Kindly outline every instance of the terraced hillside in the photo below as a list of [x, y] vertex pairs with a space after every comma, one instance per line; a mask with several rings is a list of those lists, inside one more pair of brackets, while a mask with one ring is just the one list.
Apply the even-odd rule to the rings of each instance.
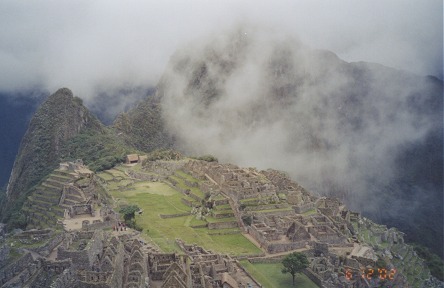
[[25, 202], [23, 210], [27, 219], [27, 229], [43, 229], [58, 226], [58, 219], [64, 218], [65, 210], [78, 204], [86, 203], [92, 196], [89, 190], [84, 191], [77, 185], [84, 185], [90, 182], [88, 179], [84, 184], [79, 183], [75, 184], [75, 182], [82, 178], [78, 172], [74, 170], [63, 170], [57, 169], [52, 172], [44, 181], [37, 186]]
[[[52, 227], [56, 225], [58, 219], [64, 217], [64, 205], [59, 206], [63, 190], [64, 185], [71, 183], [78, 177], [75, 174], [60, 170], [55, 170], [39, 185], [38, 185], [26, 201], [23, 209], [28, 218], [28, 224], [27, 229], [35, 228], [40, 229]], [[67, 199], [68, 202], [73, 200]]]
[[234, 255], [259, 255], [263, 252], [243, 236], [228, 200], [222, 194], [211, 199], [199, 189], [197, 184], [200, 180], [195, 178], [179, 169], [165, 173], [167, 169], [159, 168], [155, 170], [143, 170], [140, 165], [134, 166], [118, 166], [112, 169], [99, 173], [97, 177], [114, 200], [116, 210], [120, 207], [131, 204], [137, 204], [143, 212], [136, 216], [136, 221], [143, 229], [143, 236], [157, 244], [163, 251], [179, 251], [174, 239], [179, 238], [189, 243], [195, 243], [211, 250]]
[[[375, 224], [364, 217], [359, 225], [353, 225], [357, 233], [359, 241], [367, 243], [388, 262], [392, 263], [397, 272], [406, 276], [409, 283], [411, 283], [412, 287], [425, 287], [423, 285], [424, 281], [430, 277], [430, 271], [424, 261], [417, 255], [412, 246], [404, 244], [403, 241], [381, 241], [381, 238], [388, 238], [392, 236], [390, 232], [394, 232], [397, 230], [393, 228], [384, 233], [384, 227], [386, 226]], [[388, 236], [380, 236], [385, 234]]]

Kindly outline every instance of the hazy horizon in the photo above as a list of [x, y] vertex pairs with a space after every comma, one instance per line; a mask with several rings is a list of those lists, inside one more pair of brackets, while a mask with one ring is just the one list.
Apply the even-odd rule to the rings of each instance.
[[284, 34], [298, 39], [313, 49], [325, 49], [333, 52], [346, 61], [360, 61], [373, 62], [421, 75], [434, 75], [442, 80], [442, 1], [333, 1], [329, 2], [315, 1], [228, 1], [135, 1], [122, 3], [115, 1], [82, 1], [70, 2], [44, 1], [20, 2], [7, 0], [0, 3], [0, 24], [4, 29], [0, 30], [0, 91], [25, 90], [35, 86], [52, 92], [61, 87], [69, 87], [89, 104], [98, 92], [131, 87], [151, 87], [156, 86], [174, 52], [199, 39], [217, 34], [238, 22], [246, 22], [261, 29], [271, 28]]

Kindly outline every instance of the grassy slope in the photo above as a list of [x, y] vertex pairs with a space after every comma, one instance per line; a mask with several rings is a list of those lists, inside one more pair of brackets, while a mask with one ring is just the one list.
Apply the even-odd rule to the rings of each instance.
[[[263, 287], [272, 288], [293, 287], [292, 282], [292, 278], [290, 274], [283, 274], [281, 271], [283, 267], [281, 263], [257, 263], [253, 264], [246, 260], [240, 261], [242, 265], [259, 283], [263, 285]], [[295, 287], [310, 288], [318, 288], [318, 286], [307, 277], [303, 274], [297, 274], [295, 278]]]
[[165, 251], [177, 251], [178, 247], [175, 244], [175, 239], [179, 238], [188, 243], [195, 243], [202, 246], [207, 249], [219, 252], [234, 255], [259, 254], [262, 252], [241, 234], [219, 235], [210, 235], [208, 229], [204, 228], [192, 228], [191, 226], [206, 223], [195, 219], [194, 215], [163, 219], [159, 217], [160, 214], [173, 214], [190, 212], [191, 208], [185, 205], [180, 200], [184, 196], [166, 184], [157, 182], [145, 182], [140, 182], [133, 186], [136, 190], [129, 190], [121, 192], [117, 190], [110, 191], [111, 195], [116, 199], [118, 204], [137, 204], [143, 211], [142, 215], [136, 215], [136, 222], [144, 228], [143, 235], [151, 239]]

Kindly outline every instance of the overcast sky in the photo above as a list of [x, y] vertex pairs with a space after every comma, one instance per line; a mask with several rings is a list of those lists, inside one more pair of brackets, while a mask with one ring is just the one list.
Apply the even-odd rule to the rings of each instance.
[[63, 86], [71, 88], [75, 94], [87, 99], [94, 94], [94, 89], [105, 89], [123, 85], [155, 85], [163, 72], [172, 53], [182, 45], [212, 33], [219, 33], [234, 23], [243, 21], [264, 27], [270, 27], [297, 37], [310, 47], [331, 50], [347, 61], [365, 61], [374, 62], [423, 75], [432, 74], [442, 78], [443, 54], [442, 50], [443, 40], [443, 0], [363, 0], [319, 1], [315, 0], [255, 1], [236, 0], [224, 1], [195, 0], [169, 1], [112, 1], [108, 0], [62, 1], [49, 1], [35, 0], [31, 1], [1, 0], [0, 8], [0, 90], [11, 90], [27, 88], [38, 85], [51, 91]]

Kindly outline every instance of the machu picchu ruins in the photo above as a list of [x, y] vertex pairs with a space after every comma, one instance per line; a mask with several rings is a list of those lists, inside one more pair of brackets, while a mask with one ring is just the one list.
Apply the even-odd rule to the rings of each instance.
[[[264, 287], [245, 264], [269, 263], [278, 265], [286, 254], [297, 251], [305, 254], [309, 260], [309, 266], [303, 273], [316, 287], [371, 287], [384, 283], [399, 287], [426, 287], [430, 274], [425, 264], [403, 240], [404, 234], [396, 229], [377, 224], [349, 209], [337, 199], [315, 196], [281, 172], [274, 170], [260, 171], [254, 168], [241, 168], [234, 165], [186, 158], [178, 154], [169, 160], [150, 160], [146, 156], [132, 155], [126, 163], [99, 173], [93, 173], [80, 160], [63, 163], [33, 190], [24, 205], [29, 222], [27, 230], [1, 235], [0, 280], [1, 287], [172, 287], [231, 288]], [[126, 226], [119, 209], [135, 203], [141, 207], [134, 217], [142, 229]], [[383, 269], [390, 278], [365, 277], [370, 269]], [[151, 199], [172, 198], [163, 203], [152, 203]]]

